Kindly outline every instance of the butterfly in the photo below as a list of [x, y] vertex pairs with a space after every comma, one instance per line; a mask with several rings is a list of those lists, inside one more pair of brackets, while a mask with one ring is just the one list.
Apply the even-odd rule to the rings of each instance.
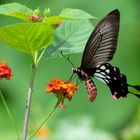
[[77, 68], [73, 68], [73, 73], [76, 73], [81, 80], [85, 81], [88, 94], [90, 101], [94, 101], [96, 97], [97, 93], [97, 90], [95, 85], [92, 79], [92, 77], [96, 78], [101, 81], [105, 83], [110, 89], [111, 92], [114, 99], [117, 99], [121, 97], [126, 98], [128, 93], [130, 93], [140, 98], [140, 94], [135, 94], [129, 91], [128, 88], [129, 87], [135, 88], [135, 90], [140, 91], [140, 86], [134, 85], [136, 86], [130, 85], [127, 82], [127, 78], [124, 74], [120, 73], [119, 67], [115, 67], [108, 63], [113, 57], [117, 47], [118, 35], [119, 31], [120, 17], [120, 13], [118, 9], [115, 9], [103, 18], [97, 25], [91, 34], [86, 44], [83, 54], [82, 59], [81, 66]]

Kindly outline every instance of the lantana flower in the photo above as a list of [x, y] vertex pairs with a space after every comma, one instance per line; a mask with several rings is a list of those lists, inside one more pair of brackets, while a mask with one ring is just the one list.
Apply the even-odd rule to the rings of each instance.
[[4, 78], [8, 80], [10, 80], [10, 77], [13, 76], [12, 70], [11, 69], [4, 61], [0, 61], [0, 80]]
[[69, 100], [71, 100], [73, 95], [74, 95], [75, 91], [78, 90], [78, 87], [75, 83], [71, 82], [66, 82], [62, 80], [58, 79], [54, 79], [52, 80], [47, 84], [45, 92], [48, 93], [54, 93], [56, 96], [61, 98], [61, 105], [58, 107], [63, 108], [67, 107], [64, 105], [64, 99], [67, 98]]

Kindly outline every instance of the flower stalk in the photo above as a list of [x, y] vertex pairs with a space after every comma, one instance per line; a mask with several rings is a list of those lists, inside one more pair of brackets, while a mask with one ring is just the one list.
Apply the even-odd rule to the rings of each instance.
[[59, 96], [57, 101], [54, 107], [53, 108], [45, 118], [41, 124], [39, 126], [33, 133], [29, 139], [30, 140], [34, 137], [34, 136], [45, 123], [52, 115], [55, 111], [56, 109], [59, 105], [61, 101], [61, 96]]
[[[77, 85], [71, 82], [66, 82], [62, 80], [58, 79], [53, 79], [55, 80], [51, 80], [47, 85], [45, 92], [50, 93], [54, 93], [56, 95], [57, 99], [57, 101], [55, 105], [43, 121], [39, 126], [33, 133], [29, 139], [30, 140], [34, 137], [34, 136], [44, 124], [52, 115], [58, 106], [60, 108], [65, 108], [66, 106], [64, 104], [64, 99], [66, 98], [70, 100], [71, 100], [74, 93], [78, 88], [79, 87], [75, 86]], [[61, 106], [60, 104], [61, 102]]]
[[33, 90], [34, 78], [35, 78], [36, 66], [34, 65], [32, 65], [31, 76], [30, 74], [29, 85], [28, 94], [27, 99], [25, 113], [24, 117], [24, 121], [22, 135], [22, 140], [26, 140], [27, 136], [28, 122], [30, 109], [31, 101], [32, 94]]

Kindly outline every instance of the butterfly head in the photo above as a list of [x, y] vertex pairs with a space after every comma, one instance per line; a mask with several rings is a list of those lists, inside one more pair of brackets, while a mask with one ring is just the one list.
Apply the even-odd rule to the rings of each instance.
[[72, 72], [75, 73], [77, 73], [77, 68], [72, 68]]

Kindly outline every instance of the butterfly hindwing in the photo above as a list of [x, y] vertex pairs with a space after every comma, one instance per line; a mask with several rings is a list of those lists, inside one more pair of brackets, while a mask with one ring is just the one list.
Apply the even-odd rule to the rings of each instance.
[[120, 73], [120, 71], [118, 67], [111, 66], [109, 63], [104, 63], [106, 64], [103, 64], [95, 68], [96, 69], [94, 74], [93, 76], [103, 82], [109, 86], [111, 92], [114, 99], [117, 99], [121, 97], [125, 98], [127, 95], [129, 91], [128, 92], [128, 88], [127, 79], [125, 75]]

